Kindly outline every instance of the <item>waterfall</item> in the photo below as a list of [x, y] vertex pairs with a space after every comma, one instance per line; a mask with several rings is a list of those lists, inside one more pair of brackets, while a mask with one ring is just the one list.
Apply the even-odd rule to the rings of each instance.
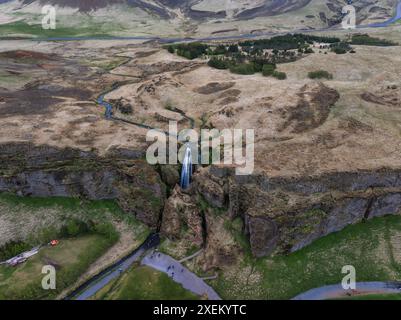
[[182, 189], [187, 189], [189, 186], [191, 181], [192, 173], [192, 152], [190, 147], [187, 143], [186, 147], [185, 154], [182, 165], [181, 178], [180, 185]]

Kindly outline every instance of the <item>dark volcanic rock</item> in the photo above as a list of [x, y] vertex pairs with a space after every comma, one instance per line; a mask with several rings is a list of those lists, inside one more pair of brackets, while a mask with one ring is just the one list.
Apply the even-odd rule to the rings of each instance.
[[164, 185], [155, 169], [139, 158], [142, 153], [125, 150], [111, 150], [110, 154], [104, 157], [100, 157], [93, 153], [72, 149], [62, 149], [46, 146], [36, 146], [26, 143], [0, 145], [0, 192], [11, 192], [26, 196], [32, 196], [49, 197], [53, 196], [70, 197], [83, 197], [91, 200], [116, 199], [121, 206], [126, 212], [134, 214], [139, 220], [154, 228], [158, 227], [159, 216], [164, 206], [165, 196]]
[[161, 175], [163, 182], [170, 187], [173, 188], [179, 183], [180, 179], [180, 175], [176, 166], [170, 165], [161, 165], [160, 167]]
[[[177, 240], [183, 237], [190, 243], [199, 247], [203, 245], [203, 229], [201, 212], [193, 198], [189, 195], [181, 192], [179, 187], [174, 189], [174, 191], [170, 198], [168, 199], [164, 208], [161, 229], [162, 234], [172, 240]], [[186, 233], [182, 231], [186, 229]]]
[[309, 4], [311, 0], [274, 0], [270, 1], [265, 1], [265, 3], [258, 7], [252, 9], [246, 10], [235, 16], [240, 19], [250, 19], [258, 17], [267, 16], [271, 16], [288, 12], [302, 8]]
[[[308, 245], [319, 238], [342, 229], [348, 225], [360, 222], [378, 216], [393, 214], [401, 214], [401, 170], [382, 169], [374, 171], [364, 171], [329, 173], [314, 177], [286, 178], [277, 177], [272, 178], [262, 175], [256, 175], [240, 177], [229, 171], [212, 168], [195, 176], [196, 189], [211, 204], [215, 203], [215, 199], [226, 199], [225, 206], [228, 210], [227, 219], [242, 217], [245, 223], [245, 230], [249, 237], [252, 251], [254, 255], [259, 257], [273, 253], [284, 253], [296, 251]], [[218, 188], [210, 187], [216, 185], [215, 178], [219, 181]]]
[[[192, 9], [194, 5], [200, 2], [200, 0], [155, 0], [151, 1], [141, 0], [57, 0], [36, 0], [43, 5], [48, 4], [56, 5], [62, 7], [66, 7], [75, 8], [83, 12], [87, 12], [118, 4], [128, 4], [135, 7], [156, 15], [164, 19], [170, 19], [176, 16], [173, 10], [180, 9], [189, 19], [200, 20], [211, 18], [218, 19], [224, 19], [227, 15], [226, 11], [222, 10], [217, 12], [209, 11], [201, 11]], [[236, 13], [235, 18], [240, 19], [250, 19], [259, 17], [275, 15], [288, 12], [299, 9], [307, 5], [311, 0], [266, 0], [258, 7], [247, 10], [240, 10]], [[34, 0], [23, 0], [25, 5], [36, 1]], [[10, 0], [2, 0], [5, 1], [12, 1]]]
[[257, 257], [262, 257], [270, 254], [276, 249], [278, 238], [278, 234], [277, 225], [271, 220], [267, 218], [263, 217], [256, 217], [246, 216], [246, 223], [250, 237], [250, 243], [253, 254]]

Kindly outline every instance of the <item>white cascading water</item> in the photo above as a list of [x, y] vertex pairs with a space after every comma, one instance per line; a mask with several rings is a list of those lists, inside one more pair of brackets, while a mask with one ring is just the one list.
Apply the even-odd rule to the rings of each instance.
[[192, 173], [192, 152], [190, 147], [187, 143], [185, 153], [182, 165], [180, 185], [182, 189], [187, 189], [189, 186], [191, 181]]

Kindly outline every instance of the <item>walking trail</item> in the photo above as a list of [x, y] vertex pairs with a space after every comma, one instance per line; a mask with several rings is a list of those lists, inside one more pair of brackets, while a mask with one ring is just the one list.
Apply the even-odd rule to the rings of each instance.
[[200, 296], [206, 296], [210, 300], [221, 300], [218, 294], [202, 279], [195, 274], [190, 271], [180, 263], [176, 260], [169, 256], [159, 252], [151, 252], [144, 257], [141, 263], [142, 264], [150, 267], [166, 274], [176, 282], [182, 285], [186, 289]]

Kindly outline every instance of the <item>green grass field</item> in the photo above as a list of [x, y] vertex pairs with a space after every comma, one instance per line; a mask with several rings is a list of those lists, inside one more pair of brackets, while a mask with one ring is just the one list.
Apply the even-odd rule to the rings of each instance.
[[[39, 244], [43, 244], [54, 238], [60, 239], [60, 230], [71, 225], [71, 221], [79, 221], [95, 227], [87, 232], [82, 233], [62, 239], [60, 245], [54, 248], [46, 248], [24, 264], [13, 268], [4, 265], [0, 266], [0, 299], [53, 299], [64, 289], [74, 284], [83, 273], [118, 240], [118, 232], [124, 232], [126, 238], [131, 237], [132, 246], [140, 245], [149, 234], [149, 229], [138, 221], [131, 215], [126, 214], [114, 201], [85, 201], [80, 199], [66, 198], [41, 198], [21, 197], [2, 193], [0, 197], [0, 250], [5, 250], [4, 246], [11, 241], [17, 241], [23, 243], [25, 248], [31, 248]], [[59, 268], [57, 274], [57, 291], [45, 291], [41, 290], [41, 267], [49, 262], [54, 262]]]
[[[371, 219], [365, 223], [349, 226], [339, 232], [331, 234], [316, 241], [306, 248], [286, 256], [276, 256], [257, 260], [251, 256], [249, 245], [236, 223], [227, 224], [226, 229], [231, 232], [244, 249], [245, 253], [239, 257], [237, 264], [221, 270], [218, 280], [209, 282], [224, 299], [288, 299], [313, 288], [341, 282], [344, 275], [341, 272], [343, 265], [353, 265], [356, 269], [357, 281], [394, 281], [401, 280], [401, 216], [397, 215]], [[46, 249], [27, 263], [14, 269], [0, 266], [0, 298], [20, 297], [25, 298], [35, 297], [46, 298], [54, 298], [54, 293], [38, 291], [38, 281], [41, 277], [39, 267], [50, 258], [60, 263], [60, 288], [71, 284], [108, 245], [100, 235], [89, 235], [82, 238], [66, 240], [59, 247]], [[32, 224], [32, 220], [45, 221], [50, 215], [52, 221], [56, 217], [55, 223], [67, 217], [84, 217], [95, 220], [116, 219], [125, 220], [137, 230], [137, 236], [144, 239], [149, 232], [132, 217], [124, 213], [114, 201], [85, 202], [78, 199], [58, 198], [22, 198], [2, 193], [0, 197], [0, 217], [4, 226], [4, 221], [28, 221]], [[145, 267], [136, 267], [101, 291], [96, 297], [100, 299], [191, 299], [196, 297], [171, 280], [166, 275]], [[396, 295], [379, 297], [373, 296], [354, 298], [361, 299], [396, 299]], [[69, 263], [62, 259], [64, 255], [74, 257]], [[78, 241], [76, 245], [69, 246], [70, 241]], [[31, 282], [24, 280], [35, 274]], [[36, 230], [32, 226], [28, 230]], [[22, 226], [15, 232], [20, 232]], [[23, 288], [25, 281], [27, 288]]]
[[[30, 259], [25, 263], [15, 267], [8, 266], [4, 265], [0, 266], [0, 299], [50, 299], [54, 298], [64, 289], [75, 282], [84, 271], [114, 243], [114, 242], [106, 237], [96, 234], [92, 234], [70, 239], [61, 240], [59, 245], [55, 247], [47, 247], [43, 249], [35, 256]], [[56, 290], [44, 290], [41, 284], [42, 280], [45, 275], [41, 273], [43, 265], [54, 265], [56, 268]]]
[[145, 240], [149, 233], [149, 229], [132, 215], [127, 214], [120, 208], [116, 202], [112, 200], [90, 201], [74, 198], [52, 197], [48, 198], [28, 197], [20, 197], [10, 194], [0, 193], [0, 221], [2, 221], [2, 226], [0, 223], [0, 247], [9, 240], [22, 240], [36, 245], [41, 232], [45, 229], [56, 228], [65, 223], [66, 220], [75, 219], [86, 221], [108, 222], [124, 224], [131, 229], [134, 237], [138, 241], [138, 245]]
[[21, 36], [24, 37], [54, 38], [71, 37], [81, 37], [85, 36], [98, 37], [105, 37], [109, 36], [108, 31], [104, 30], [104, 25], [100, 23], [89, 24], [74, 28], [75, 27], [62, 27], [58, 26], [55, 30], [49, 30], [43, 29], [40, 24], [28, 24], [22, 21], [17, 21], [7, 24], [0, 25], [0, 37], [6, 37], [4, 38]]
[[79, 209], [93, 211], [110, 211], [111, 213], [119, 215], [124, 213], [119, 207], [115, 201], [111, 200], [87, 201], [82, 200], [77, 198], [57, 197], [20, 197], [12, 194], [4, 193], [0, 193], [0, 202], [16, 206], [22, 205], [28, 207], [32, 209], [36, 209], [50, 207], [58, 207], [62, 209], [73, 210]]
[[278, 256], [261, 259], [255, 259], [250, 256], [249, 248], [245, 248], [247, 252], [241, 262], [230, 270], [220, 273], [218, 280], [210, 283], [223, 298], [228, 299], [289, 299], [305, 291], [325, 285], [340, 283], [344, 276], [341, 272], [343, 265], [353, 265], [356, 269], [357, 281], [390, 281], [401, 280], [401, 216], [389, 216], [380, 218], [375, 218], [365, 223], [349, 226], [340, 232], [331, 234], [316, 241], [308, 247], [286, 256]]
[[165, 274], [155, 270], [146, 266], [135, 266], [118, 279], [107, 286], [96, 295], [93, 299], [114, 300], [195, 300], [200, 298], [183, 288], [181, 285], [176, 283]]

